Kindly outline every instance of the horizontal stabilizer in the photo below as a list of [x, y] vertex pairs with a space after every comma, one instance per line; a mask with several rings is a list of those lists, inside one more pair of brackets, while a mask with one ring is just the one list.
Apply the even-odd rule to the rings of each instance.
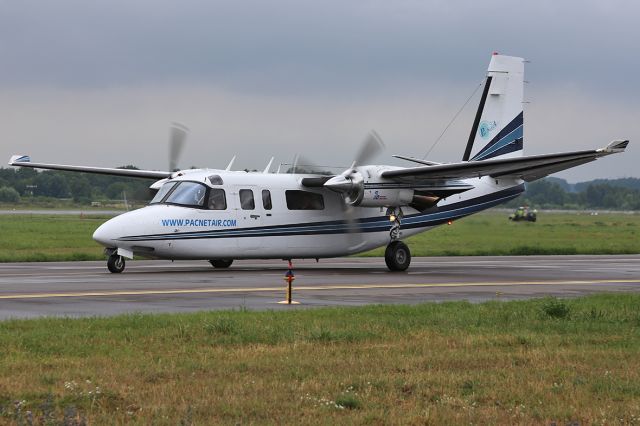
[[397, 155], [392, 155], [392, 157], [412, 162], [416, 163], [430, 166], [437, 165], [442, 164], [440, 163], [434, 162], [420, 159], [413, 157]]

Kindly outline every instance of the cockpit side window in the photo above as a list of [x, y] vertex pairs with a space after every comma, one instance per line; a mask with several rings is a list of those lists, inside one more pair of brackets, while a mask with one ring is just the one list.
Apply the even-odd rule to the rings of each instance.
[[161, 203], [162, 201], [171, 190], [176, 186], [177, 182], [167, 182], [158, 190], [156, 194], [150, 202], [150, 204], [154, 204]]
[[227, 207], [226, 202], [225, 191], [222, 189], [214, 188], [210, 189], [210, 193], [208, 203], [208, 209], [213, 210], [225, 210]]
[[182, 181], [178, 185], [168, 196], [164, 202], [166, 203], [194, 207], [204, 207], [206, 198], [207, 188], [205, 185], [196, 182]]

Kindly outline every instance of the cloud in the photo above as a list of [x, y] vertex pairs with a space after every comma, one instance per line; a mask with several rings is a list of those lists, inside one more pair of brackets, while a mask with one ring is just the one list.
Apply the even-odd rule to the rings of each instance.
[[635, 50], [640, 31], [635, 21], [640, 11], [640, 5], [630, 0], [561, 2], [546, 0], [535, 2], [483, 1], [396, 1], [367, 0], [359, 2], [328, 1], [208, 1], [160, 2], [146, 0], [131, 2], [121, 0], [89, 2], [78, 0], [42, 2], [29, 0], [4, 3], [0, 17], [3, 63], [0, 86], [86, 87], [90, 88], [191, 83], [221, 87], [231, 91], [251, 93], [280, 93], [303, 96], [321, 93], [357, 93], [420, 89], [434, 81], [463, 84], [475, 81], [486, 66], [487, 56], [494, 50], [532, 59], [530, 80], [545, 85], [571, 83], [581, 90], [596, 91], [611, 97], [640, 95], [640, 86], [633, 83], [640, 68]]

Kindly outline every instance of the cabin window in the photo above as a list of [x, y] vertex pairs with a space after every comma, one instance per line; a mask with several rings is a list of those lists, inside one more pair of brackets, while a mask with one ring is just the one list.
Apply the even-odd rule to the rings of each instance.
[[262, 190], [262, 198], [263, 206], [265, 210], [271, 210], [272, 206], [271, 195], [269, 190]]
[[223, 185], [223, 181], [221, 177], [218, 175], [212, 175], [208, 177], [208, 179], [212, 185]]
[[174, 188], [177, 183], [178, 182], [167, 182], [158, 190], [156, 194], [150, 202], [150, 204], [156, 204], [162, 202], [162, 201], [170, 191]]
[[253, 191], [249, 189], [241, 189], [239, 192], [241, 208], [244, 210], [251, 210], [255, 209], [255, 204], [254, 200]]
[[324, 210], [324, 200], [322, 195], [317, 193], [298, 190], [289, 190], [285, 192], [287, 206], [289, 210]]
[[227, 207], [226, 203], [226, 199], [224, 190], [216, 188], [212, 188], [214, 189], [210, 189], [210, 193], [208, 203], [208, 209], [213, 210], [225, 210]]
[[180, 181], [175, 188], [164, 201], [167, 203], [193, 207], [203, 207], [205, 202], [207, 187], [201, 183], [185, 181]]

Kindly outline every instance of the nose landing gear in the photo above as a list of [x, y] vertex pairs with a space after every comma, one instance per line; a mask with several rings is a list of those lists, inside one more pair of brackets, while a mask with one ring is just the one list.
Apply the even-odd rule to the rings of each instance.
[[108, 257], [107, 265], [108, 269], [111, 273], [122, 273], [125, 268], [125, 258], [122, 256], [117, 254], [113, 254]]
[[390, 271], [404, 271], [409, 267], [411, 260], [410, 250], [406, 244], [399, 240], [400, 235], [401, 220], [403, 216], [402, 208], [398, 208], [397, 213], [395, 208], [388, 208], [387, 213], [392, 224], [390, 231], [390, 237], [391, 241], [385, 251], [385, 262]]

